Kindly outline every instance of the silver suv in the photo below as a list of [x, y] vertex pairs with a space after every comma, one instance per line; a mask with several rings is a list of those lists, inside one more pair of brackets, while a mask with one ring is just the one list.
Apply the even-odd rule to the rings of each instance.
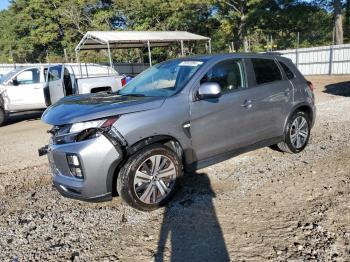
[[40, 156], [47, 153], [53, 176], [53, 183], [62, 195], [82, 200], [98, 201], [111, 199], [114, 192], [118, 193], [126, 203], [138, 209], [148, 211], [158, 208], [170, 200], [178, 183], [178, 178], [186, 171], [193, 171], [258, 148], [274, 145], [284, 152], [297, 153], [306, 148], [315, 119], [315, 108], [312, 84], [305, 79], [290, 60], [277, 55], [239, 54], [223, 54], [185, 58], [166, 61], [150, 68], [138, 76], [119, 92], [66, 97], [46, 110], [42, 117], [43, 121], [54, 126], [50, 131], [52, 135], [49, 145], [39, 150]]

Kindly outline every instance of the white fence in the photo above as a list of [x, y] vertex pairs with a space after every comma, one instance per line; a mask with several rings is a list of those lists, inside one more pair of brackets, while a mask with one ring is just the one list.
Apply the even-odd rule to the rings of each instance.
[[[304, 48], [287, 50], [275, 51], [282, 54], [282, 56], [289, 58], [293, 61], [304, 75], [315, 75], [350, 74], [350, 44], [346, 44], [342, 45], [326, 46], [308, 48]], [[114, 67], [119, 74], [131, 75], [133, 76], [138, 74], [148, 68], [148, 64], [129, 64], [115, 63]], [[103, 70], [108, 70], [108, 66], [100, 66], [96, 64], [86, 64], [82, 63], [81, 65], [72, 63], [71, 65], [76, 73], [80, 68], [83, 75], [94, 75], [98, 71]], [[14, 69], [14, 64], [0, 64], [0, 74], [4, 74]], [[39, 64], [18, 64], [15, 66], [26, 66], [37, 65]]]
[[282, 56], [289, 58], [295, 63], [300, 71], [305, 75], [333, 75], [350, 74], [350, 44], [345, 44], [343, 45], [325, 46], [309, 48], [304, 48], [288, 50], [276, 51], [282, 54]]

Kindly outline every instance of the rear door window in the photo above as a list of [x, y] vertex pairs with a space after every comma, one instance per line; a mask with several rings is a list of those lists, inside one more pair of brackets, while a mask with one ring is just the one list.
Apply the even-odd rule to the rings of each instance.
[[60, 80], [62, 75], [62, 66], [60, 65], [56, 66], [54, 66], [49, 68], [48, 71], [48, 82], [52, 82], [55, 81]]
[[233, 91], [245, 87], [245, 75], [242, 60], [238, 59], [229, 59], [231, 60], [226, 60], [219, 63], [213, 66], [204, 76], [201, 80], [201, 84], [208, 82], [214, 82], [219, 84], [221, 88], [223, 93]]
[[255, 74], [256, 80], [257, 85], [269, 83], [282, 80], [282, 76], [280, 71], [276, 63], [273, 59], [257, 59], [253, 58], [255, 59], [251, 59]]

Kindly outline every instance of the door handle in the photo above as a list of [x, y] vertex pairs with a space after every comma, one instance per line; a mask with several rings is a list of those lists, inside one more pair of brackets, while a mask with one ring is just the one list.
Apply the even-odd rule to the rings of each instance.
[[290, 94], [290, 89], [288, 88], [289, 89], [285, 89], [284, 94], [287, 96], [291, 95]]
[[247, 108], [245, 109], [250, 109], [252, 106], [252, 100], [250, 99], [246, 99], [248, 100], [245, 100], [243, 104], [240, 106]]
[[34, 89], [41, 89], [41, 87], [34, 87]]

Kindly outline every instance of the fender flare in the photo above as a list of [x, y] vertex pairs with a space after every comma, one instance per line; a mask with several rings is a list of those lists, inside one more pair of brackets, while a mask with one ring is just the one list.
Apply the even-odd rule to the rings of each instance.
[[147, 146], [153, 144], [160, 142], [173, 141], [178, 144], [182, 151], [183, 149], [183, 148], [180, 142], [175, 137], [168, 135], [155, 135], [143, 139], [135, 143], [126, 149], [127, 156], [129, 156], [133, 154]]

